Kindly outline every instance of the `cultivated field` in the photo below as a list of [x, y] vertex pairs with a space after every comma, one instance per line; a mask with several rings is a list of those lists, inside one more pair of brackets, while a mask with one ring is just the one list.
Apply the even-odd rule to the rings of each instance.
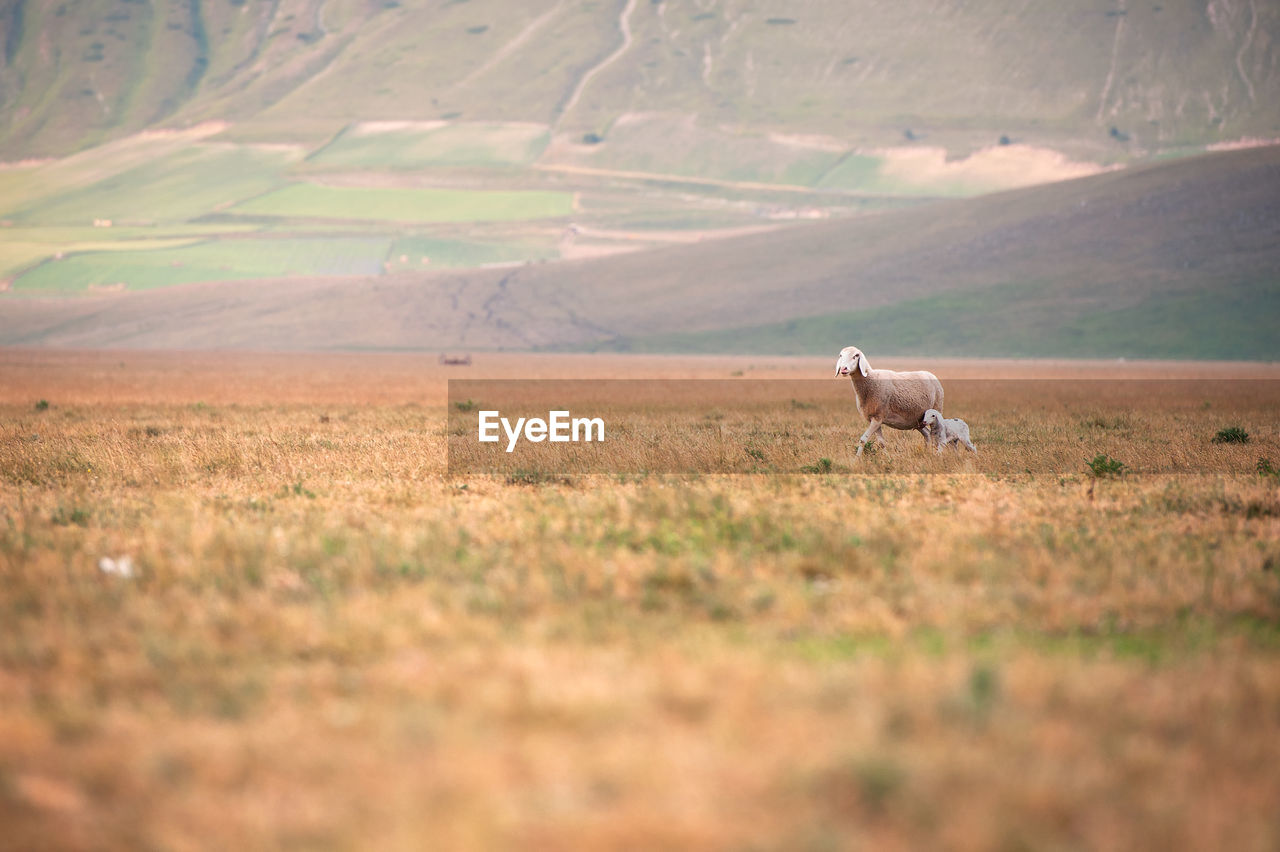
[[[774, 455], [785, 441], [756, 445], [771, 473], [685, 475], [449, 475], [446, 378], [712, 378], [739, 382], [826, 377], [833, 359], [780, 359], [487, 355], [468, 368], [437, 367], [434, 356], [0, 352], [0, 846], [11, 848], [1117, 848], [1275, 849], [1280, 832], [1280, 479], [1275, 404], [1255, 380], [1280, 380], [1271, 366], [921, 361], [957, 389], [966, 379], [1039, 379], [1017, 412], [991, 394], [955, 398], [984, 456], [1032, 452], [1017, 431], [1039, 420], [1055, 473], [967, 473], [968, 457], [928, 458], [914, 435], [889, 434], [890, 452], [854, 465], [848, 445], [864, 428], [849, 404], [807, 402], [767, 414], [759, 429], [780, 431], [792, 413], [806, 449], [794, 459]], [[1203, 398], [1151, 393], [1083, 408], [1055, 397], [1054, 388], [1101, 378], [1186, 380]], [[1170, 436], [1211, 474], [1093, 473], [1086, 461], [1098, 454], [1154, 469]], [[716, 412], [715, 398], [690, 401], [690, 420]], [[1213, 443], [1218, 430], [1246, 430], [1249, 443]]]
[[379, 274], [391, 247], [390, 239], [375, 237], [358, 238], [342, 237], [299, 239], [250, 238], [231, 241], [204, 242], [171, 248], [112, 249], [107, 253], [76, 255], [39, 266], [14, 284], [14, 292], [36, 291], [44, 294], [90, 292], [107, 288], [136, 291], [213, 280], [254, 279], [296, 276], [343, 276]]
[[[605, 169], [542, 166], [520, 173], [459, 169], [425, 172], [321, 172], [322, 163], [276, 174], [278, 189], [241, 198], [218, 196], [219, 171], [197, 188], [189, 175], [173, 184], [177, 206], [186, 192], [209, 203], [202, 215], [179, 221], [112, 220], [112, 227], [91, 227], [98, 206], [72, 200], [106, 197], [147, 151], [162, 159], [172, 140], [162, 137], [110, 145], [103, 163], [83, 155], [8, 174], [19, 201], [51, 178], [52, 197], [8, 207], [0, 190], [0, 290], [0, 344], [99, 348], [416, 349], [425, 345], [464, 349], [550, 348], [628, 352], [765, 352], [823, 356], [829, 340], [856, 339], [869, 351], [888, 354], [1261, 360], [1280, 358], [1273, 318], [1280, 312], [1280, 287], [1276, 280], [1280, 145], [1219, 153], [978, 198], [902, 207], [904, 200], [749, 189], [714, 180], [680, 185], [658, 175], [621, 175]], [[62, 225], [29, 226], [46, 206], [60, 210]]]
[[436, 167], [479, 166], [511, 167], [528, 165], [546, 148], [550, 129], [544, 125], [528, 124], [477, 123], [463, 126], [447, 122], [374, 122], [358, 125], [339, 135], [309, 158], [310, 163], [321, 168], [366, 169], [377, 171], [409, 170]]
[[270, 194], [250, 200], [236, 207], [235, 212], [243, 214], [284, 217], [384, 220], [411, 222], [479, 222], [521, 220], [567, 216], [573, 209], [572, 194], [560, 192], [511, 191], [474, 191], [439, 189], [364, 189], [322, 186], [313, 184], [295, 184]]

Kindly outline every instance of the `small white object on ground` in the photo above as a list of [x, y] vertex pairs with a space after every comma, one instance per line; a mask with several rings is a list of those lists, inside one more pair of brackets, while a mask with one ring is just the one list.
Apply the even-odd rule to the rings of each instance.
[[127, 578], [131, 578], [135, 576], [135, 570], [131, 558], [126, 555], [115, 559], [108, 557], [103, 557], [99, 560], [98, 564], [99, 570], [106, 574]]

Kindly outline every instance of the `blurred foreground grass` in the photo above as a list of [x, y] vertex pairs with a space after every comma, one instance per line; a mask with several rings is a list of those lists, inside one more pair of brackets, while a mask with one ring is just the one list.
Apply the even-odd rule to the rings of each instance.
[[[0, 847], [13, 848], [1082, 848], [1276, 848], [1280, 835], [1280, 490], [1268, 474], [1090, 477], [1084, 464], [1069, 476], [892, 475], [584, 476], [538, 483], [446, 475], [442, 404], [179, 403], [156, 390], [152, 402], [59, 403], [0, 405]], [[98, 560], [130, 556], [134, 577], [104, 574]]]

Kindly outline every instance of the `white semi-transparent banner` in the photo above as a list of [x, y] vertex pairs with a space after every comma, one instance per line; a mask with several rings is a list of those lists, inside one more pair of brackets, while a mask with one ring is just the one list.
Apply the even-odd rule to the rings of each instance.
[[1145, 473], [1250, 473], [1280, 468], [1280, 380], [954, 380], [946, 382], [941, 410], [934, 416], [949, 441], [927, 440], [924, 432], [891, 428], [890, 419], [925, 419], [926, 412], [908, 402], [882, 413], [886, 423], [862, 444], [873, 406], [866, 400], [861, 413], [849, 380], [528, 380], [450, 380], [449, 384], [448, 463], [452, 474], [703, 473], [1078, 473], [1100, 477]]

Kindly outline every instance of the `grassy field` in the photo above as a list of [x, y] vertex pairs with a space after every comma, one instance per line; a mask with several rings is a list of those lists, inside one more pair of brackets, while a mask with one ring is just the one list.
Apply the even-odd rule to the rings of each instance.
[[[612, 346], [630, 352], [775, 352], [781, 354], [816, 354], [832, 340], [859, 339], [880, 350], [946, 352], [957, 355], [1014, 356], [1031, 351], [1059, 357], [1087, 357], [1103, 351], [1120, 357], [1187, 357], [1209, 359], [1280, 359], [1280, 341], [1274, 333], [1274, 321], [1280, 314], [1280, 280], [1269, 277], [1251, 280], [1226, 280], [1201, 292], [1155, 293], [1129, 308], [1065, 306], [1048, 287], [1035, 282], [964, 293], [928, 297], [860, 311], [833, 311], [821, 315], [750, 327], [622, 340]], [[1010, 312], [1010, 302], [1022, 302]]]
[[171, 248], [130, 249], [123, 245], [109, 252], [91, 251], [44, 263], [16, 279], [13, 285], [14, 292], [78, 293], [96, 289], [116, 287], [122, 290], [145, 290], [193, 282], [302, 276], [345, 276], [378, 274], [382, 270], [391, 241], [377, 236], [361, 238], [332, 237], [323, 239], [241, 239], [207, 242]]
[[[1182, 416], [1195, 401], [1161, 396], [1101, 404], [1087, 418], [1056, 400], [1047, 380], [1031, 410], [1048, 425], [1045, 452], [1082, 457], [1076, 466], [1047, 477], [886, 471], [874, 459], [861, 474], [798, 472], [753, 475], [520, 477], [447, 474], [445, 378], [512, 378], [510, 355], [480, 356], [469, 370], [441, 368], [428, 356], [0, 352], [0, 814], [6, 847], [649, 848], [1275, 848], [1280, 830], [1280, 488], [1254, 457], [1275, 453], [1274, 419], [1231, 397], [1231, 377], [1278, 378], [1274, 366], [1124, 365], [1123, 378], [1213, 380], [1219, 397], [1197, 422]], [[520, 374], [532, 377], [613, 377], [793, 379], [827, 372], [831, 359], [521, 357]], [[1135, 464], [1158, 455], [1161, 436], [1231, 460], [1215, 474], [1093, 476], [1084, 451], [1108, 451]], [[978, 377], [1082, 380], [1115, 375], [1116, 365], [927, 363], [949, 384]], [[963, 405], [983, 453], [1014, 452], [995, 438], [999, 402], [972, 396]], [[911, 435], [889, 436], [898, 462], [932, 470]], [[1232, 424], [1251, 432], [1250, 444], [1212, 444], [1205, 433]], [[828, 433], [839, 442], [861, 431], [851, 401]], [[1175, 421], [1168, 436], [1145, 434], [1147, 419], [1166, 409]], [[805, 430], [836, 410], [795, 408]], [[690, 401], [688, 417], [706, 416], [715, 399]], [[776, 430], [785, 411], [758, 425]]]
[[[226, 164], [227, 158], [251, 162], [253, 173], [273, 166], [279, 170], [292, 157], [298, 157], [299, 149], [287, 148], [252, 149], [246, 148], [238, 155], [222, 145], [207, 142], [208, 137], [218, 132], [222, 125], [210, 123], [179, 131], [140, 133], [60, 158], [39, 161], [0, 171], [0, 201], [8, 217], [87, 192], [128, 174], [139, 176], [182, 178], [172, 167], [176, 161], [203, 161], [207, 165]], [[85, 226], [105, 214], [92, 210], [81, 210], [70, 224]], [[149, 190], [141, 180], [128, 185], [131, 192], [149, 195]], [[223, 170], [221, 174], [207, 175], [215, 188], [218, 178], [235, 181], [236, 176]], [[181, 198], [162, 197], [164, 203], [181, 203]], [[112, 203], [127, 203], [128, 198], [114, 197]], [[214, 187], [201, 187], [199, 191], [204, 194]], [[197, 174], [186, 176], [188, 180], [201, 177]], [[188, 182], [184, 188], [189, 192], [192, 186]]]
[[307, 158], [310, 166], [328, 169], [368, 169], [378, 171], [466, 166], [527, 166], [541, 154], [548, 142], [549, 129], [546, 125], [527, 124], [469, 123], [460, 125], [442, 122], [414, 123], [385, 122], [361, 124], [345, 131]]
[[531, 259], [553, 257], [555, 252], [550, 244], [541, 245], [509, 243], [488, 243], [410, 236], [397, 239], [391, 248], [390, 261], [392, 270], [431, 267], [477, 267], [491, 264], [516, 263]]
[[[626, 117], [609, 126], [607, 145], [550, 152], [547, 161], [615, 169], [623, 171], [744, 182], [776, 183], [797, 186], [815, 186], [845, 153], [838, 144], [835, 148], [782, 144], [763, 135], [726, 132], [724, 128], [700, 127], [691, 115], [644, 115]], [[861, 189], [856, 185], [840, 185], [842, 189]]]
[[0, 277], [13, 278], [47, 260], [90, 252], [141, 251], [181, 247], [222, 235], [248, 230], [246, 225], [203, 225], [183, 224], [164, 228], [140, 227], [121, 227], [108, 230], [90, 227], [29, 227], [0, 229]]
[[573, 211], [572, 193], [539, 191], [479, 191], [436, 189], [397, 189], [330, 187], [311, 184], [296, 184], [235, 206], [234, 213], [245, 215], [302, 218], [359, 219], [399, 222], [480, 222], [522, 220], [566, 216]]
[[[225, 345], [231, 337], [247, 348], [436, 348], [813, 353], [854, 337], [883, 354], [1275, 359], [1276, 271], [1280, 145], [1188, 158], [1009, 192], [858, 213], [807, 192], [649, 183], [638, 177], [546, 169], [523, 190], [488, 191], [474, 173], [451, 173], [452, 188], [431, 187], [438, 175], [330, 174], [325, 185], [301, 184], [198, 222], [268, 228], [283, 240], [300, 236], [407, 240], [378, 277], [343, 282], [302, 278], [282, 305], [264, 289], [198, 288], [173, 301], [158, 294], [99, 302], [12, 299], [0, 316], [0, 342], [97, 348], [119, 346], [119, 326], [135, 328], [132, 346]], [[435, 277], [420, 255], [441, 257], [440, 266], [536, 261], [515, 270], [474, 269]], [[282, 330], [276, 316], [302, 305], [309, 319]], [[178, 318], [189, 311], [206, 318], [201, 330]], [[28, 229], [13, 227], [0, 232], [17, 243]], [[416, 224], [393, 221], [399, 217], [443, 220]], [[827, 221], [795, 221], [797, 217], [829, 215]], [[226, 239], [222, 248], [234, 253], [240, 240]]]
[[300, 158], [301, 151], [291, 148], [261, 150], [254, 147], [207, 143], [190, 146], [167, 155], [66, 189], [3, 213], [20, 226], [89, 225], [99, 218], [118, 224], [170, 224], [187, 221], [283, 186], [285, 169]]
[[[1280, 458], [1280, 434], [1270, 421], [1280, 406], [1280, 382], [1213, 379], [1093, 379], [1088, 381], [1013, 379], [952, 379], [947, 383], [945, 413], [971, 422], [980, 452], [924, 453], [922, 436], [899, 434], [871, 457], [856, 459], [857, 440], [865, 426], [850, 422], [851, 391], [848, 382], [824, 378], [750, 379], [536, 381], [525, 379], [451, 382], [448, 435], [449, 473], [492, 473], [538, 480], [565, 474], [596, 473], [857, 473], [1075, 476], [1100, 454], [1117, 459], [1129, 473], [1201, 474], [1254, 472], [1259, 457]], [[479, 442], [477, 435], [480, 410], [498, 410], [513, 423], [519, 417], [545, 417], [554, 409], [605, 420], [609, 440], [573, 445], [519, 440], [512, 446], [499, 429], [496, 443]], [[1249, 433], [1248, 443], [1215, 443], [1216, 432], [1237, 425]]]
[[[62, 244], [51, 244], [47, 242], [31, 242], [20, 240], [0, 242], [0, 275], [12, 275], [26, 271], [43, 261], [64, 255], [68, 249]], [[85, 241], [72, 244], [71, 251], [80, 252], [142, 251], [175, 248], [191, 244], [194, 240], [185, 238], [155, 239], [122, 239], [110, 241]]]

